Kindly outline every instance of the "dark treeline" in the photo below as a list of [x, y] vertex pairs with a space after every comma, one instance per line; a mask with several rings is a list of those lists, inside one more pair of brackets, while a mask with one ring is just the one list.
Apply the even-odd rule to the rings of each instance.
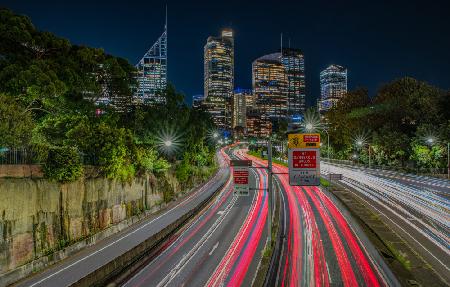
[[[164, 93], [166, 104], [151, 107], [133, 105], [133, 91], [136, 87], [135, 68], [123, 59], [106, 54], [102, 49], [73, 45], [68, 41], [50, 33], [37, 30], [26, 16], [17, 15], [6, 9], [0, 9], [0, 146], [3, 150], [21, 148], [33, 150], [38, 161], [44, 163], [45, 176], [60, 181], [72, 181], [83, 175], [83, 163], [97, 165], [103, 176], [125, 180], [144, 172], [163, 172], [173, 166], [179, 179], [184, 180], [190, 175], [214, 164], [214, 146], [207, 143], [207, 134], [212, 124], [207, 114], [187, 108], [183, 97], [171, 85]], [[101, 115], [96, 114], [96, 101], [103, 98], [111, 99], [111, 105], [101, 107]], [[174, 141], [169, 149], [160, 143], [168, 137]]]
[[[450, 140], [450, 92], [441, 90], [428, 84], [412, 78], [402, 78], [382, 86], [374, 97], [370, 98], [366, 89], [361, 88], [348, 93], [324, 118], [328, 122], [332, 157], [342, 159], [354, 159], [368, 164], [370, 147], [372, 163], [379, 165], [386, 165], [415, 168], [443, 168], [447, 166], [447, 144]], [[323, 157], [328, 153], [324, 144], [323, 149]]]

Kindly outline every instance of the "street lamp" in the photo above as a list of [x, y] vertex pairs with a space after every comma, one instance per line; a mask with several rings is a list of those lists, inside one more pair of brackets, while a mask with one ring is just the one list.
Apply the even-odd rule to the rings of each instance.
[[[447, 178], [450, 179], [450, 142], [448, 142], [447, 145]], [[434, 137], [430, 136], [431, 137], [426, 138], [426, 143], [432, 146], [435, 141], [436, 141]]]

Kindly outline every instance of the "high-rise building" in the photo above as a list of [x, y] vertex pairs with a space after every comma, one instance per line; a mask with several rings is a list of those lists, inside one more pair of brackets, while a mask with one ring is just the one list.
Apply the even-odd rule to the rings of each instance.
[[250, 111], [252, 112], [247, 113], [246, 126], [247, 126], [246, 133], [248, 137], [265, 138], [269, 137], [271, 135], [272, 131], [272, 124], [269, 118], [265, 115], [255, 111]]
[[288, 83], [287, 93], [288, 101], [288, 115], [295, 117], [301, 115], [303, 115], [306, 110], [305, 80], [305, 76], [304, 55], [300, 49], [286, 48], [282, 48], [282, 54], [281, 61], [284, 66], [287, 79]]
[[244, 129], [246, 128], [246, 112], [247, 114], [246, 98], [248, 94], [248, 90], [236, 89], [233, 95], [232, 108], [232, 128], [235, 129], [236, 127], [240, 127]]
[[204, 48], [204, 86], [205, 108], [211, 115], [213, 120], [219, 129], [231, 129], [231, 103], [234, 85], [234, 46], [233, 31], [229, 29], [224, 29], [219, 37], [209, 37]]
[[140, 104], [157, 104], [166, 102], [163, 94], [167, 86], [167, 16], [164, 30], [162, 34], [149, 50], [145, 54], [136, 66], [138, 70], [138, 77], [137, 75], [138, 87], [135, 96], [135, 101]]
[[192, 108], [196, 109], [200, 109], [203, 105], [204, 98], [203, 95], [194, 95], [192, 98]]
[[320, 73], [321, 97], [319, 108], [320, 112], [325, 112], [332, 108], [347, 92], [347, 69], [341, 66], [337, 65], [331, 65]]
[[272, 120], [272, 121], [286, 118], [288, 109], [288, 82], [284, 66], [281, 61], [281, 53], [274, 53], [272, 54], [266, 55], [255, 60], [252, 65], [252, 71], [253, 93], [256, 98], [256, 105], [259, 112]]

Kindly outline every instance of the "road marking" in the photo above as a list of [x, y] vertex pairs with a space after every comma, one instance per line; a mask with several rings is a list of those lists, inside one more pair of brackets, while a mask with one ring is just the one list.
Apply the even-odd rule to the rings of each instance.
[[219, 242], [217, 242], [213, 247], [209, 253], [209, 256], [211, 256], [215, 250], [215, 248], [216, 250], [219, 244]]
[[[174, 211], [178, 208], [180, 204], [188, 200], [192, 197], [199, 195], [201, 190], [205, 189], [209, 185], [207, 184], [201, 188], [196, 192], [169, 210], [159, 216], [148, 222], [144, 224], [138, 228], [128, 233], [112, 242], [105, 246], [76, 261], [61, 269], [51, 274], [32, 284], [28, 287], [33, 287], [62, 272], [83, 261], [99, 253], [113, 245], [137, 232], [170, 213]], [[226, 183], [224, 188], [227, 187], [230, 181], [231, 176]]]

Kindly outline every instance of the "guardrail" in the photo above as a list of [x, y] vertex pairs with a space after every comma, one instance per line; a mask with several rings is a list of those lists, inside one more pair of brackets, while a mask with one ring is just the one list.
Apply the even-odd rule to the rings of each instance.
[[328, 163], [345, 165], [354, 167], [378, 170], [384, 170], [396, 172], [407, 173], [418, 175], [422, 175], [438, 177], [447, 177], [447, 168], [430, 168], [408, 167], [403, 167], [383, 165], [370, 165], [359, 163], [349, 160], [345, 160], [331, 159], [321, 158], [321, 161]]

